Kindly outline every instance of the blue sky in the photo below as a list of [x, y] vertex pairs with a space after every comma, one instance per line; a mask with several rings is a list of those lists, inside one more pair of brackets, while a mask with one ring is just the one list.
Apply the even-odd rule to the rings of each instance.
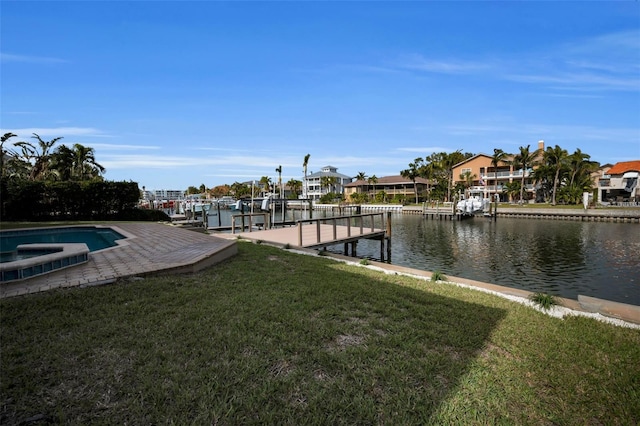
[[521, 146], [537, 147], [538, 140], [573, 151], [579, 148], [601, 164], [640, 159], [640, 2], [308, 2], [1, 1], [0, 129], [27, 141], [34, 131], [47, 140], [62, 136], [62, 143], [92, 146], [109, 180], [132, 180], [149, 189], [181, 189], [202, 184], [208, 186], [277, 176], [275, 169], [282, 164], [282, 180], [303, 179], [303, 156], [310, 154], [309, 173], [330, 164], [343, 174], [396, 175], [416, 158], [440, 151], [491, 153], [495, 147], [514, 153]]

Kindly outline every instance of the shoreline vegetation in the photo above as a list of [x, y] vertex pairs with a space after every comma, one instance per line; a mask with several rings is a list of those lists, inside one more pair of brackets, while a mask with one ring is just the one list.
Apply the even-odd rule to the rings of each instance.
[[66, 289], [0, 300], [1, 353], [0, 424], [14, 424], [37, 420], [63, 424], [107, 423], [112, 424], [484, 424], [636, 424], [640, 422], [640, 329], [620, 327], [578, 315], [559, 319], [519, 303], [487, 293], [398, 274], [386, 274], [375, 269], [297, 253], [263, 244], [238, 243], [237, 256], [196, 274], [135, 279], [99, 287]]

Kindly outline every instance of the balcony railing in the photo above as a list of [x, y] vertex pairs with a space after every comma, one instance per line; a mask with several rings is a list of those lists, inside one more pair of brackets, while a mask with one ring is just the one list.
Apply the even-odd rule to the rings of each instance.
[[[485, 190], [490, 193], [501, 192], [505, 189], [505, 185], [489, 185], [485, 186], [473, 186], [468, 189], [473, 192], [484, 192]], [[525, 190], [530, 191], [531, 191], [535, 188], [533, 184], [525, 184]]]
[[[499, 171], [497, 174], [497, 178], [500, 179], [509, 178], [522, 177], [523, 171], [521, 170], [516, 170], [514, 171]], [[480, 176], [485, 180], [490, 179], [495, 179], [496, 177], [495, 172], [486, 172]], [[532, 170], [527, 170], [524, 177], [527, 177], [531, 175]]]

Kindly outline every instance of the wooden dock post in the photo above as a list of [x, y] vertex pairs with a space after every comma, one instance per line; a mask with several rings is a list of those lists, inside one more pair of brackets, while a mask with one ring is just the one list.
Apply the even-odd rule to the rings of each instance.
[[321, 240], [320, 222], [320, 221], [316, 221], [316, 226], [317, 242], [318, 244]]
[[[386, 240], [387, 244], [387, 262], [391, 262], [391, 248], [392, 226], [392, 222], [391, 220], [392, 216], [391, 212], [387, 212], [386, 231], [385, 235], [381, 240], [381, 244], [384, 245], [384, 240]], [[381, 254], [381, 260], [382, 258], [382, 252]], [[382, 251], [382, 246], [381, 248], [381, 253]]]

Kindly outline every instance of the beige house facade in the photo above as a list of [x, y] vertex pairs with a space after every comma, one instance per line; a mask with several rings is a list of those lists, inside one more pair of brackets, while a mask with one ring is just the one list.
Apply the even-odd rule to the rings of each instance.
[[[347, 201], [351, 201], [351, 195], [357, 193], [365, 193], [371, 198], [383, 190], [389, 200], [397, 196], [404, 196], [408, 200], [415, 200], [414, 183], [409, 179], [405, 178], [399, 175], [387, 176], [378, 178], [374, 181], [362, 180], [357, 180], [344, 186], [344, 194]], [[423, 198], [427, 190], [429, 183], [428, 179], [420, 178], [416, 178], [416, 186], [419, 197]]]
[[[467, 183], [465, 177], [470, 176], [470, 185], [467, 190], [468, 194], [479, 195], [484, 197], [493, 198], [497, 194], [501, 201], [508, 201], [508, 197], [504, 192], [506, 184], [515, 181], [520, 182], [524, 172], [525, 182], [525, 200], [535, 198], [535, 187], [531, 177], [533, 172], [532, 168], [525, 170], [515, 168], [512, 163], [513, 155], [509, 155], [506, 161], [502, 161], [498, 163], [497, 167], [492, 166], [492, 156], [485, 154], [478, 154], [452, 167], [453, 169], [453, 186], [455, 187], [457, 183]], [[542, 153], [544, 150], [544, 141], [539, 141], [537, 149]]]

